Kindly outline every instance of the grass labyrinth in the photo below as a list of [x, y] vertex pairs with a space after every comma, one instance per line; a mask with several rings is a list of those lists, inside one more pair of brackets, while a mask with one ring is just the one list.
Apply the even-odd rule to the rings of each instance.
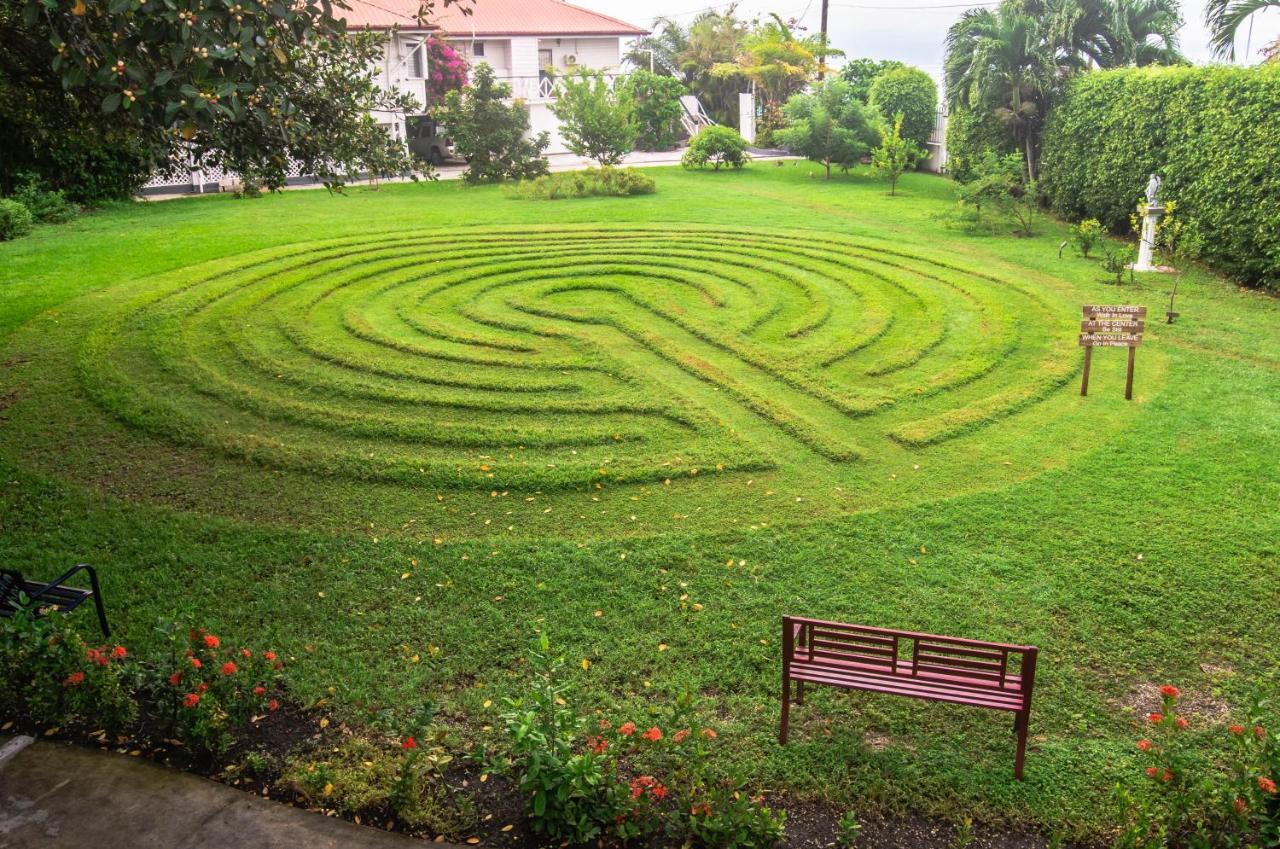
[[[586, 709], [646, 722], [685, 692], [700, 695], [702, 720], [718, 729], [727, 760], [769, 792], [826, 801], [842, 811], [904, 810], [1019, 824], [1097, 838], [1117, 822], [1113, 785], [1135, 774], [1134, 743], [1158, 682], [1187, 692], [1195, 738], [1212, 754], [1226, 720], [1280, 665], [1276, 628], [1280, 485], [1280, 302], [1194, 269], [1180, 283], [1177, 324], [1147, 323], [1132, 403], [1123, 399], [1124, 352], [1096, 354], [1088, 399], [1078, 395], [1080, 305], [1136, 302], [1161, 315], [1170, 278], [1144, 274], [1118, 292], [1093, 261], [1057, 252], [1066, 228], [1047, 221], [1037, 239], [971, 236], [938, 223], [955, 201], [950, 181], [911, 173], [896, 197], [862, 173], [825, 181], [803, 163], [720, 175], [657, 169], [654, 196], [531, 204], [447, 182], [329, 195], [294, 191], [248, 203], [224, 197], [107, 210], [0, 246], [0, 561], [50, 579], [78, 561], [99, 566], [114, 628], [134, 652], [159, 651], [156, 618], [175, 615], [243, 643], [277, 645], [288, 659], [290, 694], [359, 722], [371, 706], [407, 714], [429, 698], [469, 742], [492, 744], [498, 706], [527, 686], [519, 655], [541, 628], [569, 658], [574, 698]], [[1040, 646], [1026, 782], [1014, 782], [1008, 717], [964, 708], [819, 689], [794, 713], [791, 744], [776, 745], [779, 615], [787, 613]]]
[[[1013, 417], [1055, 396], [1080, 368], [1068, 332], [1071, 306], [1053, 293], [943, 258], [882, 242], [783, 229], [560, 226], [407, 231], [295, 244], [198, 266], [83, 300], [80, 315], [59, 314], [60, 333], [75, 333], [77, 384], [101, 412], [166, 444], [337, 482], [372, 482], [431, 493], [587, 492], [698, 477], [742, 480], [772, 474], [798, 485], [841, 480], [865, 502], [893, 499], [894, 473], [872, 478], [867, 469], [917, 464], [960, 436], [995, 445]], [[951, 469], [950, 486], [979, 485], [993, 473], [990, 455], [978, 450], [965, 469]]]

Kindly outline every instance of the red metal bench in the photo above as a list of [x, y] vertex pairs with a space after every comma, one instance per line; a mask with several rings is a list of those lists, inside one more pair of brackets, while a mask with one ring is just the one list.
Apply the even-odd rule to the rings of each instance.
[[1038, 648], [1031, 646], [1015, 645], [783, 616], [782, 710], [779, 743], [787, 743], [792, 680], [797, 683], [797, 704], [803, 704], [805, 682], [1014, 712], [1014, 732], [1018, 735], [1014, 777], [1022, 780], [1025, 751]]

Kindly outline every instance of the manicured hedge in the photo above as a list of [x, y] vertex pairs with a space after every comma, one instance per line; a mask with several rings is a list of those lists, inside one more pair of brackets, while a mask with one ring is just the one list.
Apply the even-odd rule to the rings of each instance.
[[1201, 257], [1247, 284], [1280, 291], [1280, 66], [1259, 68], [1191, 67], [1129, 69], [1079, 74], [1050, 116], [1044, 140], [1041, 174], [1046, 197], [1055, 211], [1071, 219], [1097, 218], [1112, 230], [1126, 230], [1152, 171], [1165, 178], [1161, 198], [1176, 201], [1189, 238]]

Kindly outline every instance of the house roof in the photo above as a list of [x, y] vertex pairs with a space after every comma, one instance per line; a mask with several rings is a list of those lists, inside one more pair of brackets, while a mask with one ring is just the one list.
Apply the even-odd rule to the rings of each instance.
[[[536, 36], [642, 36], [648, 31], [618, 19], [558, 0], [474, 0], [465, 4], [472, 12], [468, 15], [463, 13], [459, 3], [445, 4], [437, 0], [428, 26], [459, 37]], [[421, 0], [345, 0], [350, 8], [344, 11], [335, 6], [335, 16], [344, 17], [351, 28], [387, 29], [396, 26], [407, 29], [421, 28], [417, 17]]]

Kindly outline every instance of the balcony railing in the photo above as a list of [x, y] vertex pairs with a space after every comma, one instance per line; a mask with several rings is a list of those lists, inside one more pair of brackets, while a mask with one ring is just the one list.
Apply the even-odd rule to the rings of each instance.
[[[505, 76], [497, 77], [497, 81], [512, 86], [512, 97], [528, 101], [550, 100], [555, 98], [562, 85], [562, 78], [558, 76], [544, 75], [537, 76]], [[625, 79], [626, 75], [620, 74], [605, 74], [604, 79], [612, 87], [616, 86], [618, 82]]]

